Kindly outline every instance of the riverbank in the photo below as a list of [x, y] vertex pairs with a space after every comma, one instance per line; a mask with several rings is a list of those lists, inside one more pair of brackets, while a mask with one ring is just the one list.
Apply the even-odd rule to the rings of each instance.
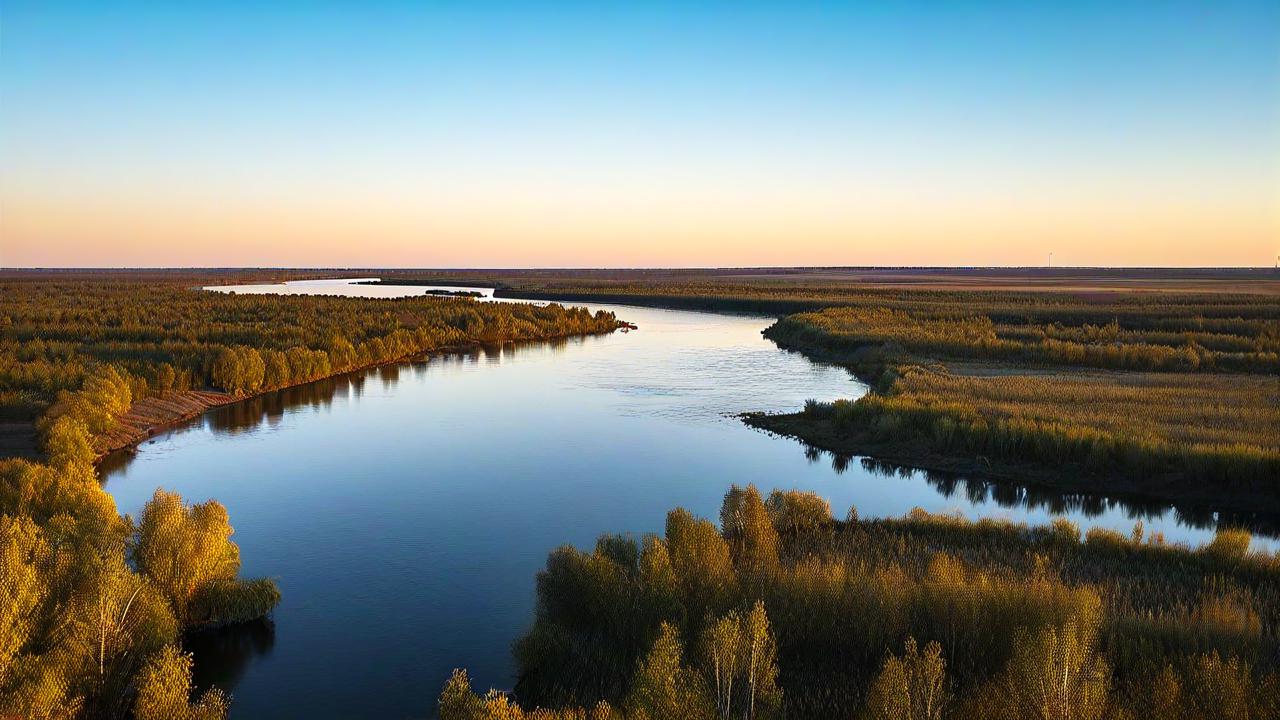
[[812, 447], [841, 456], [869, 458], [879, 463], [987, 482], [1012, 488], [1038, 488], [1058, 493], [1087, 495], [1128, 502], [1136, 506], [1164, 507], [1176, 503], [1184, 514], [1212, 518], [1224, 525], [1246, 527], [1255, 532], [1276, 533], [1280, 528], [1280, 498], [1262, 492], [1245, 495], [1226, 495], [1218, 487], [1188, 485], [1178, 473], [1147, 475], [1101, 474], [1081, 463], [1063, 463], [1050, 468], [1035, 462], [1017, 462], [981, 455], [962, 455], [940, 452], [928, 442], [908, 437], [888, 441], [869, 433], [837, 429], [832, 422], [806, 417], [804, 412], [782, 414], [744, 413], [739, 416], [745, 424], [775, 435], [792, 438]]
[[[1274, 528], [1280, 515], [1280, 495], [1275, 492], [1280, 463], [1275, 441], [1280, 435], [1280, 387], [1268, 373], [1181, 369], [1136, 371], [1099, 368], [1097, 360], [1059, 343], [1050, 349], [1093, 363], [1069, 365], [1015, 349], [1023, 361], [999, 356], [1009, 350], [990, 341], [959, 347], [963, 359], [915, 355], [905, 348], [923, 341], [908, 332], [897, 342], [880, 337], [881, 330], [855, 316], [820, 313], [788, 317], [764, 333], [782, 346], [814, 358], [846, 365], [875, 387], [858, 401], [812, 402], [800, 413], [743, 416], [748, 425], [798, 439], [822, 450], [997, 482], [1043, 487], [1063, 492], [1198, 506], [1223, 515], [1221, 521]], [[1144, 359], [1119, 341], [1106, 345], [1125, 366]], [[965, 333], [946, 333], [945, 343], [964, 343]], [[899, 333], [912, 321], [909, 317], [891, 330]], [[976, 352], [1002, 359], [973, 360]], [[1140, 349], [1154, 355], [1149, 344]]]
[[[627, 328], [610, 313], [592, 313], [584, 308], [514, 303], [479, 303], [470, 298], [428, 297], [369, 298], [316, 294], [265, 295], [258, 293], [209, 292], [192, 288], [199, 275], [156, 273], [150, 283], [145, 273], [89, 275], [59, 282], [33, 272], [24, 278], [0, 283], [0, 354], [0, 446], [16, 456], [47, 456], [58, 461], [95, 461], [107, 453], [136, 444], [164, 428], [235, 400], [445, 349], [510, 342], [550, 340]], [[210, 273], [205, 278], [215, 282], [229, 279], [225, 273]], [[41, 428], [38, 442], [31, 431]]]
[[[492, 344], [477, 342], [456, 344], [409, 354], [392, 360], [372, 363], [304, 381], [249, 393], [229, 393], [211, 389], [174, 392], [161, 396], [144, 398], [132, 404], [127, 412], [118, 418], [115, 426], [107, 432], [94, 437], [95, 463], [101, 462], [109, 455], [134, 448], [151, 437], [179, 426], [215, 408], [249, 400], [276, 392], [354, 374], [363, 373], [376, 368], [444, 354], [469, 352]], [[557, 334], [533, 339], [523, 339], [519, 342], [546, 342], [576, 337], [608, 334], [618, 329], [635, 327], [620, 320], [617, 328], [602, 332]]]
[[433, 287], [420, 293], [429, 296], [475, 298], [484, 298], [484, 292], [473, 290], [450, 290], [435, 288], [436, 283], [428, 281], [415, 281], [411, 280], [399, 282], [382, 280], [358, 280], [350, 283], [354, 285], [379, 286], [402, 286]]

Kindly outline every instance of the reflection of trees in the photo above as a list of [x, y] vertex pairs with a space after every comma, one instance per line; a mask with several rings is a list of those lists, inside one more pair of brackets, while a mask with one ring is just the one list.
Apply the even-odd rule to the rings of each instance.
[[[351, 391], [356, 375], [342, 375], [267, 393], [212, 410], [204, 416], [207, 426], [216, 431], [235, 433], [251, 429], [264, 423], [275, 424], [280, 420], [288, 409], [305, 406], [325, 408], [331, 405], [334, 397], [339, 394], [345, 395]], [[363, 373], [359, 373], [359, 383], [363, 383]]]
[[[993, 502], [1001, 507], [1043, 510], [1056, 515], [1076, 513], [1089, 517], [1096, 517], [1111, 510], [1120, 509], [1132, 520], [1161, 520], [1171, 511], [1176, 522], [1191, 527], [1209, 529], [1221, 526], [1246, 528], [1256, 533], [1271, 536], [1280, 535], [1280, 517], [1259, 513], [1243, 513], [1216, 511], [1209, 507], [1176, 505], [1137, 496], [1113, 497], [1089, 493], [1065, 492], [1041, 486], [1028, 486], [912, 467], [868, 457], [859, 457], [858, 461], [864, 470], [883, 477], [907, 479], [923, 479], [943, 497], [951, 498], [960, 493], [971, 504], [978, 505]], [[825, 454], [831, 456], [831, 468], [838, 474], [845, 473], [855, 456], [828, 452], [806, 444], [804, 453], [809, 462], [815, 462]]]
[[195, 655], [193, 682], [198, 692], [215, 685], [231, 695], [253, 659], [270, 654], [275, 641], [275, 629], [272, 620], [264, 619], [225, 627], [190, 632], [184, 639], [184, 647]]
[[842, 474], [847, 470], [851, 457], [843, 454], [832, 454], [832, 469], [838, 474]]
[[[175, 427], [174, 433], [205, 427], [216, 432], [239, 433], [254, 429], [264, 424], [276, 425], [290, 409], [306, 407], [325, 409], [331, 406], [336, 397], [361, 398], [369, 378], [376, 378], [386, 392], [393, 392], [406, 371], [420, 378], [434, 365], [458, 366], [502, 363], [532, 352], [562, 353], [564, 349], [601, 341], [606, 336], [577, 336], [573, 337], [500, 344], [479, 345], [462, 350], [423, 355], [408, 361], [388, 364], [331, 377], [265, 393], [210, 410], [203, 415]], [[98, 466], [103, 477], [128, 465], [134, 453], [130, 450], [109, 454]]]
[[383, 390], [389, 392], [394, 390], [399, 383], [400, 375], [403, 365], [398, 363], [381, 366], [375, 369], [382, 384]]

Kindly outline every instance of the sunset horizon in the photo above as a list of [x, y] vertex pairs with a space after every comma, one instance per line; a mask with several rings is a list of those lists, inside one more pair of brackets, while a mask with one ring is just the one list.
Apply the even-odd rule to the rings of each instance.
[[308, 9], [302, 4], [163, 7], [126, 3], [117, 10], [55, 3], [8, 3], [2, 12], [4, 43], [0, 61], [0, 266], [401, 266], [405, 267], [1014, 266], [1099, 266], [1269, 266], [1280, 252], [1280, 15], [1274, 2], [1223, 3], [1210, 15], [1194, 4], [1086, 3], [1033, 9], [967, 4], [951, 6], [664, 6], [579, 10], [564, 5], [422, 6], [388, 3]]

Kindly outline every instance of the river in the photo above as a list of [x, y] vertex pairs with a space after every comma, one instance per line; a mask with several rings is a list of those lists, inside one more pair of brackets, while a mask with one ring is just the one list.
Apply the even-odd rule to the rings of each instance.
[[[593, 304], [639, 326], [634, 332], [435, 356], [282, 391], [213, 411], [103, 462], [104, 483], [122, 511], [136, 514], [158, 486], [177, 491], [191, 502], [214, 497], [227, 506], [242, 553], [244, 576], [274, 576], [284, 596], [272, 622], [196, 635], [189, 642], [197, 657], [197, 683], [219, 685], [233, 695], [232, 718], [432, 717], [439, 689], [454, 667], [468, 667], [476, 687], [513, 685], [512, 642], [532, 624], [536, 576], [551, 549], [566, 543], [586, 548], [603, 532], [661, 533], [666, 511], [679, 505], [713, 519], [730, 483], [817, 491], [841, 518], [852, 504], [862, 516], [903, 515], [913, 507], [1039, 523], [1061, 514], [1082, 525], [1129, 531], [1136, 517], [1171, 540], [1198, 544], [1211, 534], [1165, 506], [1136, 507], [1102, 498], [1064, 497], [953, 479], [807, 450], [801, 443], [750, 429], [734, 416], [742, 411], [794, 411], [808, 398], [855, 397], [866, 389], [845, 371], [781, 350], [759, 335], [769, 318]], [[215, 288], [234, 292], [335, 293], [384, 297], [424, 293], [430, 288], [353, 285], [346, 281], [312, 281], [274, 285]]]

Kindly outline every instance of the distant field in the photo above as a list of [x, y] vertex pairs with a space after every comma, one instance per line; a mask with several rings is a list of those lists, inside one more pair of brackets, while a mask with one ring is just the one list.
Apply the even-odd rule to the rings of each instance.
[[700, 295], [707, 297], [776, 296], [781, 292], [797, 299], [872, 289], [998, 290], [1085, 293], [1125, 293], [1137, 290], [1188, 293], [1238, 293], [1280, 295], [1280, 272], [1272, 268], [912, 268], [818, 267], [806, 268], [611, 269], [481, 269], [463, 270], [362, 269], [357, 272], [377, 274], [382, 277], [480, 279], [507, 284], [524, 291], [545, 290], [661, 296]]
[[969, 295], [928, 291], [789, 315], [775, 323], [765, 334], [784, 346], [853, 367], [876, 386], [857, 402], [812, 403], [800, 414], [752, 419], [753, 424], [802, 438], [834, 451], [880, 456], [940, 468], [1060, 484], [1063, 488], [1197, 501], [1241, 511], [1280, 512], [1280, 302], [1266, 295], [1162, 293], [1119, 293], [1105, 300], [1054, 293], [973, 292]]
[[1273, 268], [957, 268], [794, 267], [790, 268], [484, 269], [341, 268], [70, 268], [42, 269], [0, 268], [0, 280], [31, 280], [130, 279], [177, 282], [190, 281], [210, 284], [348, 277], [371, 277], [438, 282], [448, 279], [505, 284], [528, 291], [540, 287], [580, 291], [664, 295], [729, 293], [734, 295], [756, 293], [772, 295], [781, 290], [819, 294], [873, 288], [1085, 292], [1126, 292], [1138, 290], [1280, 295], [1280, 272]]

